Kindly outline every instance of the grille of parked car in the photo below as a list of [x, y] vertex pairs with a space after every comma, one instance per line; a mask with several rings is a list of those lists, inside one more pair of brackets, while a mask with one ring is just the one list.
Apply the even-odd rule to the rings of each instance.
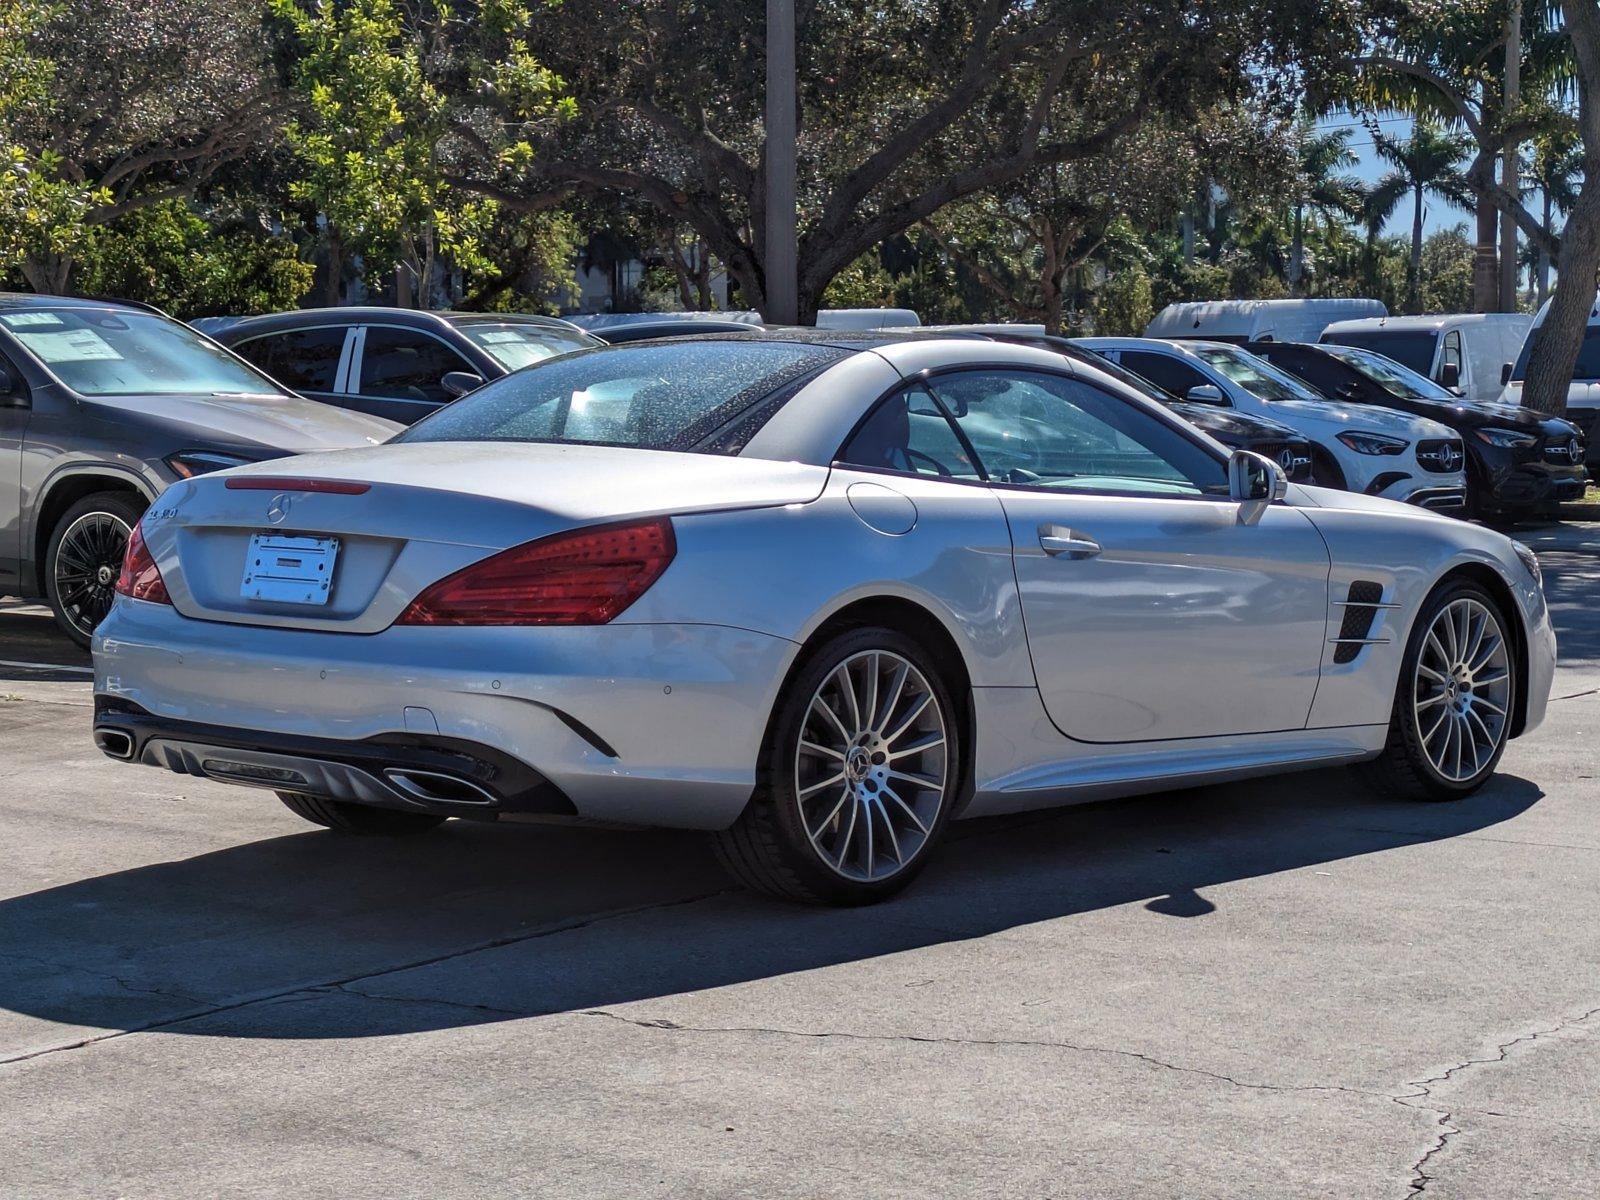
[[1431, 439], [1420, 441], [1417, 446], [1416, 457], [1424, 470], [1439, 473], [1452, 473], [1461, 469], [1465, 458], [1463, 442], [1458, 439]]
[[1308, 481], [1310, 477], [1311, 459], [1309, 448], [1284, 442], [1269, 442], [1256, 445], [1253, 451], [1275, 461], [1291, 481], [1299, 482]]
[[1565, 465], [1574, 465], [1584, 462], [1585, 446], [1583, 440], [1575, 434], [1568, 438], [1551, 440], [1544, 447], [1544, 458], [1548, 461]]

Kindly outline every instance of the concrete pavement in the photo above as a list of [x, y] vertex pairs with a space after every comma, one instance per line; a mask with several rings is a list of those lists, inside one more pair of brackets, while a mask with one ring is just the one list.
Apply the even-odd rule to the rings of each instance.
[[0, 666], [0, 1196], [1030, 1196], [1588, 1197], [1600, 1176], [1600, 752], [1600, 526], [1524, 531], [1543, 555], [1564, 658], [1547, 724], [1509, 749], [1498, 780], [1465, 803], [1415, 806], [1373, 801], [1341, 770], [960, 826], [911, 894], [870, 911], [820, 912], [780, 906], [732, 889], [693, 836], [454, 824], [419, 840], [371, 845], [313, 831], [263, 794], [108, 763], [88, 743], [88, 686], [36, 615], [0, 612], [0, 659], [54, 666]]

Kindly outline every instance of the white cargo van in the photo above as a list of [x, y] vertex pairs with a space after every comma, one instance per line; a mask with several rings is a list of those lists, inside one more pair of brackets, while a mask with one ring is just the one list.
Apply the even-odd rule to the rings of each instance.
[[1144, 337], [1166, 339], [1197, 339], [1241, 344], [1254, 341], [1315, 342], [1328, 324], [1338, 321], [1387, 316], [1387, 309], [1380, 301], [1367, 299], [1301, 298], [1273, 300], [1238, 300], [1176, 303], [1166, 306], [1145, 329]]
[[[1581, 428], [1589, 448], [1587, 460], [1593, 474], [1600, 470], [1600, 447], [1596, 443], [1596, 435], [1600, 435], [1600, 370], [1600, 295], [1598, 295], [1588, 317], [1587, 327], [1568, 393], [1566, 418]], [[1549, 301], [1537, 313], [1500, 397], [1501, 402], [1520, 405], [1530, 351], [1535, 333], [1547, 317]]]
[[1527, 314], [1495, 313], [1404, 316], [1339, 321], [1329, 325], [1320, 338], [1321, 342], [1363, 348], [1386, 356], [1475, 402], [1494, 402], [1501, 396], [1505, 366], [1515, 361], [1533, 320]]
[[922, 323], [918, 314], [911, 309], [887, 308], [867, 309], [823, 309], [818, 312], [816, 322], [817, 328], [863, 331], [896, 328], [920, 327]]

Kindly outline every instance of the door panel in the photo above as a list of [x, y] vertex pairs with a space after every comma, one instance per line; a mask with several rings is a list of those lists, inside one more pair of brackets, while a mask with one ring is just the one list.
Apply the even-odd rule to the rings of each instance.
[[359, 384], [352, 380], [350, 406], [403, 424], [411, 424], [456, 398], [441, 385], [444, 376], [452, 372], [482, 373], [480, 369], [433, 335], [421, 331], [389, 326], [374, 325], [364, 327], [352, 370], [359, 376]]
[[[1305, 515], [1292, 508], [1272, 505], [1253, 526], [1239, 523], [1239, 506], [1229, 502], [1134, 497], [1066, 496], [999, 489], [1011, 530], [1028, 642], [1047, 711], [1061, 732], [1084, 742], [1122, 742], [1254, 733], [1305, 728], [1317, 685], [1326, 629], [1329, 561], [1323, 542]], [[1048, 529], [1054, 555], [1041, 546], [1041, 527]], [[1098, 551], [1074, 551], [1074, 540], [1099, 546]]]
[[19, 371], [6, 356], [0, 354], [0, 363], [15, 382], [16, 390], [12, 396], [0, 398], [0, 596], [18, 584], [21, 570], [21, 474], [24, 437], [31, 413], [26, 397], [27, 385]]

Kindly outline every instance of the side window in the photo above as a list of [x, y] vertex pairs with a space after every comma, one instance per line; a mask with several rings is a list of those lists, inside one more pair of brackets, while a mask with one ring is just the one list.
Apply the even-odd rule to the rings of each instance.
[[1121, 363], [1129, 369], [1183, 399], [1191, 387], [1206, 385], [1212, 382], [1199, 371], [1178, 359], [1164, 355], [1141, 351], [1123, 351], [1120, 356]]
[[398, 328], [373, 326], [367, 329], [363, 348], [359, 393], [363, 395], [443, 404], [455, 398], [440, 383], [444, 375], [456, 371], [479, 372], [458, 353], [427, 334]]
[[243, 342], [233, 347], [234, 351], [283, 385], [301, 391], [331, 392], [335, 390], [336, 375], [348, 331], [344, 328], [315, 328], [270, 335]]
[[1228, 495], [1226, 465], [1171, 426], [1128, 403], [1079, 380], [1024, 371], [972, 371], [934, 378], [928, 385], [971, 444], [990, 480], [1062, 491], [1114, 492], [1156, 496]]
[[919, 386], [895, 394], [883, 400], [842, 449], [839, 460], [845, 464], [939, 477], [978, 481], [982, 476], [944, 413], [927, 390]]

